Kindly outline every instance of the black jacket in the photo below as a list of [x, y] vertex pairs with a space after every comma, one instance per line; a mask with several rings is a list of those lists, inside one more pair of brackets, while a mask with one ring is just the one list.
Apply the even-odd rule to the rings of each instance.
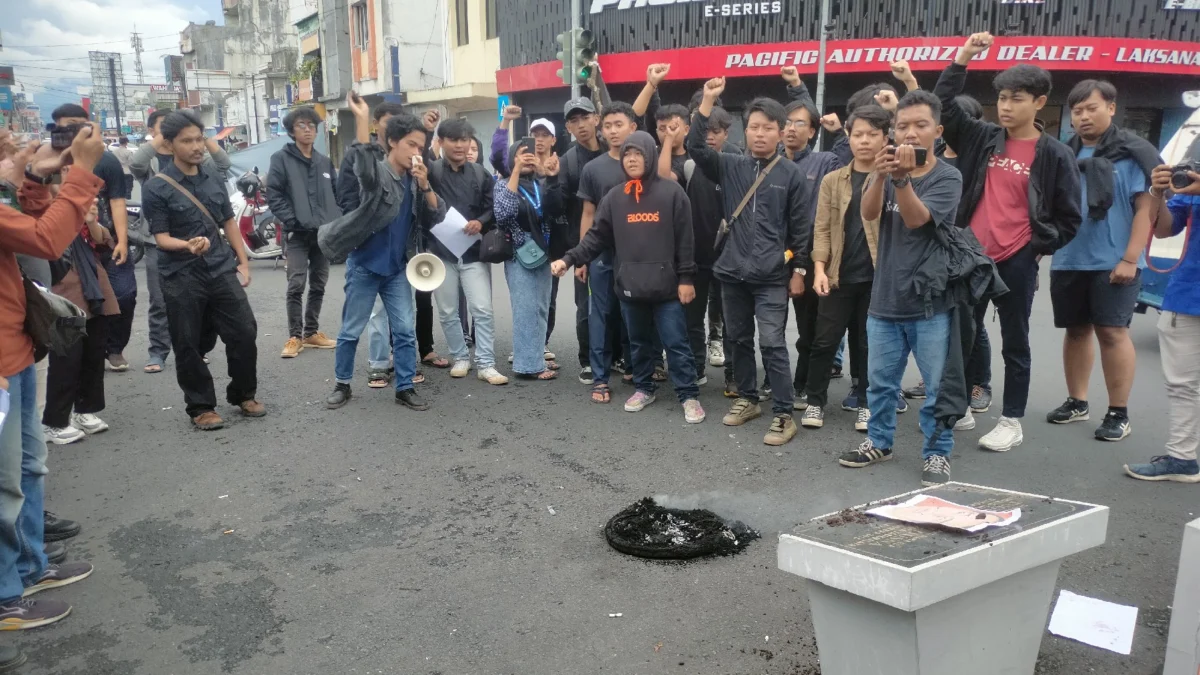
[[637, 131], [627, 139], [623, 148], [638, 148], [645, 158], [646, 174], [641, 180], [631, 180], [612, 189], [598, 204], [593, 225], [581, 243], [562, 257], [571, 267], [586, 264], [607, 250], [615, 249], [615, 284], [619, 298], [636, 301], [661, 302], [677, 298], [679, 284], [691, 284], [696, 268], [693, 258], [693, 238], [690, 203], [684, 190], [677, 181], [661, 179], [656, 172], [658, 153], [653, 137], [647, 132]]
[[[785, 250], [792, 250], [791, 268], [803, 269], [809, 265], [812, 222], [805, 205], [803, 178], [795, 164], [784, 158], [771, 170], [736, 221], [729, 223], [730, 232], [713, 267], [714, 276], [725, 283], [786, 284], [789, 279], [789, 265], [785, 260]], [[723, 216], [729, 217], [748, 192], [760, 172], [774, 158], [758, 159], [748, 154], [736, 155], [714, 151], [706, 142], [708, 119], [697, 111], [692, 122], [687, 140], [688, 153], [705, 176], [722, 187], [724, 206]]]
[[293, 141], [272, 155], [266, 182], [266, 197], [272, 212], [284, 225], [285, 232], [314, 231], [321, 225], [337, 218], [341, 213], [334, 191], [336, 175], [331, 159], [313, 149], [311, 158], [305, 158]]
[[[331, 263], [343, 263], [351, 252], [376, 233], [388, 227], [400, 212], [405, 197], [397, 190], [383, 149], [375, 143], [355, 143], [347, 153], [346, 159], [350, 164], [358, 191], [356, 208], [319, 228], [318, 233], [318, 245]], [[447, 206], [439, 197], [436, 209], [428, 207], [425, 197], [418, 190], [415, 181], [410, 181], [410, 189], [414, 194], [412, 209], [414, 216], [407, 249], [409, 259], [423, 248], [424, 231], [428, 226], [445, 220]]]
[[[1163, 163], [1157, 149], [1151, 144], [1135, 134], [1112, 124], [1101, 136], [1097, 143], [1092, 157], [1077, 161], [1087, 186], [1088, 202], [1085, 206], [1091, 220], [1104, 220], [1115, 199], [1115, 186], [1113, 176], [1113, 164], [1123, 159], [1133, 159], [1143, 171], [1148, 186], [1151, 182], [1151, 175], [1155, 167]], [[1068, 140], [1068, 146], [1076, 157], [1083, 146], [1081, 137], [1077, 134]]]
[[351, 153], [347, 151], [341, 163], [336, 182], [335, 194], [337, 203], [344, 215], [358, 208], [360, 202], [359, 183], [354, 170], [353, 160]]
[[[1075, 236], [1082, 221], [1080, 210], [1080, 179], [1074, 155], [1066, 145], [1043, 133], [1036, 144], [1034, 160], [1030, 170], [1028, 197], [1033, 252], [1040, 255], [1050, 255], [1070, 242]], [[959, 206], [957, 221], [958, 227], [968, 227], [983, 194], [989, 160], [994, 155], [1004, 152], [1007, 135], [1004, 128], [984, 120], [976, 120], [965, 114], [954, 99], [963, 92], [967, 68], [954, 62], [944, 70], [933, 91], [942, 102], [943, 138], [958, 157], [957, 166], [963, 178], [963, 196]]]
[[[494, 178], [480, 163], [466, 162], [456, 173], [445, 158], [429, 164], [429, 179], [431, 187], [446, 204], [448, 208], [453, 207], [467, 220], [478, 220], [482, 226], [481, 234], [495, 228], [493, 205]], [[443, 260], [454, 262], [458, 260], [430, 231], [427, 238], [430, 251]], [[461, 256], [464, 264], [479, 262], [480, 242], [476, 242]], [[437, 223], [426, 224], [427, 233]]]

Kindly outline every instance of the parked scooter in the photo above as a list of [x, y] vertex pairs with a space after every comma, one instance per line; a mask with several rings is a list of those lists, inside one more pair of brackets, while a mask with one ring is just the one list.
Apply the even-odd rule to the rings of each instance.
[[277, 264], [284, 256], [282, 232], [282, 224], [271, 212], [267, 204], [263, 190], [263, 183], [256, 167], [238, 178], [235, 183], [236, 191], [231, 197], [231, 202], [237, 216], [239, 228], [242, 235], [248, 258], [252, 260], [274, 260]]

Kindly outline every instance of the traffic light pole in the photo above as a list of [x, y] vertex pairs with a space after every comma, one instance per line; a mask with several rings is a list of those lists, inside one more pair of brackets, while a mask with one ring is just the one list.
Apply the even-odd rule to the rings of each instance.
[[[568, 53], [572, 55], [576, 54], [576, 37], [580, 26], [581, 4], [581, 0], [571, 0], [571, 5], [570, 9], [571, 15], [570, 45]], [[580, 86], [578, 73], [573, 73], [571, 80], [571, 98], [574, 99], [580, 97]], [[563, 62], [564, 69], [568, 67], [566, 61]]]

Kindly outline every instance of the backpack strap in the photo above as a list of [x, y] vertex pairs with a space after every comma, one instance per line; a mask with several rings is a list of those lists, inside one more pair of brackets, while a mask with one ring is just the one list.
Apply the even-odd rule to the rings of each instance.
[[684, 166], [685, 188], [690, 188], [690, 184], [696, 167], [695, 161], [690, 158], [686, 160]]

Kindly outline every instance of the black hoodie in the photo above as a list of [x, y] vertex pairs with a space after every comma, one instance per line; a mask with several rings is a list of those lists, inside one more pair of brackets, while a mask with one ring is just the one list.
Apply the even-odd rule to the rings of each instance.
[[696, 268], [693, 255], [694, 244], [690, 204], [685, 191], [676, 180], [661, 180], [656, 174], [658, 151], [652, 136], [640, 130], [630, 135], [623, 146], [622, 153], [639, 150], [645, 159], [645, 173], [641, 180], [630, 180], [612, 189], [597, 206], [593, 225], [579, 245], [567, 252], [562, 258], [570, 267], [586, 264], [611, 247], [615, 249], [615, 281], [618, 297], [623, 300], [657, 302], [668, 301], [677, 297], [679, 284], [691, 284]]

